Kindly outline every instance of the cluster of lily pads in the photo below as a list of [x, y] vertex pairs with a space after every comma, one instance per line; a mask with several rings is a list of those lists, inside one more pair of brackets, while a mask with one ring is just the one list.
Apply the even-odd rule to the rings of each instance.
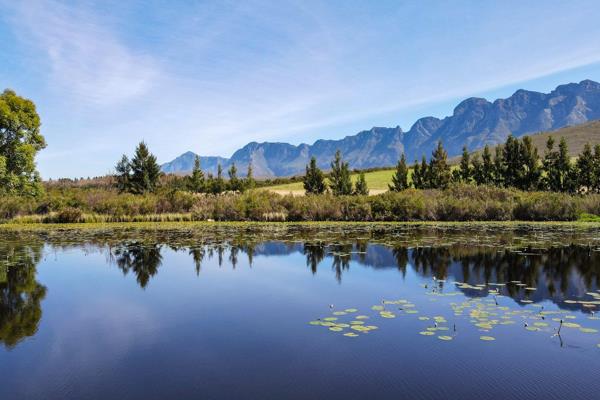
[[[486, 290], [489, 296], [472, 298], [459, 302], [454, 301], [448, 303], [455, 317], [451, 325], [444, 316], [438, 315], [434, 316], [416, 315], [417, 319], [427, 324], [418, 334], [436, 338], [443, 341], [450, 341], [455, 338], [458, 323], [463, 330], [466, 322], [480, 333], [480, 340], [490, 342], [497, 340], [492, 331], [501, 326], [515, 325], [526, 331], [547, 333], [551, 337], [560, 337], [566, 333], [563, 328], [571, 333], [576, 332], [588, 334], [598, 333], [598, 329], [582, 326], [577, 316], [566, 310], [545, 310], [542, 304], [530, 304], [531, 300], [520, 300], [524, 307], [520, 309], [513, 309], [503, 304], [507, 298], [500, 293], [505, 283], [473, 285], [455, 281], [455, 286], [460, 289]], [[357, 337], [377, 329], [377, 325], [367, 325], [365, 321], [371, 318], [367, 315], [358, 315], [358, 309], [350, 308], [342, 311], [333, 311], [331, 316], [311, 321], [310, 325], [326, 327], [331, 332], [339, 333], [347, 337]], [[371, 311], [378, 313], [374, 316], [389, 319], [395, 318], [400, 314], [419, 314], [414, 303], [405, 299], [383, 300], [378, 304], [371, 307]], [[600, 291], [587, 293], [591, 300], [564, 300], [566, 304], [578, 303], [592, 311], [584, 317], [588, 320], [600, 320], [592, 310], [600, 303]], [[438, 280], [426, 294], [432, 296], [430, 300], [437, 301], [436, 297], [463, 296], [461, 291], [442, 292], [441, 285], [444, 281]], [[528, 287], [520, 282], [508, 282], [522, 287], [532, 293], [536, 288]], [[423, 288], [429, 289], [428, 285], [424, 283]]]

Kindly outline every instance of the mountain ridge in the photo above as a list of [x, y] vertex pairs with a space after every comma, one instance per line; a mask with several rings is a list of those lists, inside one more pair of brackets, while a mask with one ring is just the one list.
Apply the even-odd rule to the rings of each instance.
[[[315, 156], [320, 167], [327, 169], [335, 151], [339, 149], [352, 168], [368, 168], [393, 166], [404, 152], [410, 162], [430, 154], [437, 140], [442, 140], [450, 156], [458, 155], [465, 144], [471, 152], [487, 144], [492, 145], [503, 143], [510, 133], [517, 137], [542, 131], [551, 131], [568, 126], [578, 125], [593, 120], [600, 119], [600, 83], [588, 79], [577, 83], [570, 83], [558, 86], [548, 94], [520, 89], [508, 98], [491, 101], [477, 97], [470, 97], [457, 104], [451, 116], [439, 118], [429, 116], [418, 119], [407, 132], [399, 127], [374, 127], [340, 139], [320, 139], [311, 144], [302, 143], [298, 145], [281, 142], [251, 142], [234, 152], [230, 158], [201, 156], [202, 170], [214, 174], [219, 163], [226, 169], [234, 162], [243, 176], [251, 160], [255, 176], [260, 177], [288, 176], [302, 174], [310, 157]], [[162, 165], [162, 171], [170, 173], [186, 173], [192, 170], [195, 153], [188, 151], [170, 162]]]

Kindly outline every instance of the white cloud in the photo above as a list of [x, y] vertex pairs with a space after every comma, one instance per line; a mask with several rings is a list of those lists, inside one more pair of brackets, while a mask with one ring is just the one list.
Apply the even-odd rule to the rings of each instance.
[[158, 64], [150, 55], [135, 51], [127, 46], [117, 37], [112, 29], [93, 12], [81, 6], [68, 6], [57, 1], [23, 1], [7, 4], [6, 8], [12, 11], [12, 22], [19, 37], [31, 47], [42, 51], [49, 68], [49, 84], [56, 87], [58, 91], [72, 95], [76, 101], [90, 103], [103, 106], [118, 104], [140, 96], [149, 91], [159, 73]]

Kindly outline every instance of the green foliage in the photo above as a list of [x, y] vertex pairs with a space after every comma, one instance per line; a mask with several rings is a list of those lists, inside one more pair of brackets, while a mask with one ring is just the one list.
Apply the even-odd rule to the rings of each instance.
[[125, 191], [136, 194], [152, 193], [156, 191], [161, 173], [160, 169], [155, 156], [151, 154], [147, 146], [144, 142], [140, 142], [135, 151], [133, 158], [129, 161], [126, 155], [123, 155], [121, 159], [117, 164], [115, 168], [116, 172], [116, 186], [121, 192]]
[[447, 161], [447, 153], [443, 147], [442, 143], [440, 140], [435, 150], [433, 151], [432, 156], [427, 172], [428, 188], [443, 189], [447, 188], [449, 186], [451, 179], [451, 171]]
[[592, 149], [589, 143], [587, 142], [577, 160], [576, 165], [577, 186], [583, 190], [588, 191], [592, 190], [595, 182], [596, 177], [594, 154], [592, 153]]
[[310, 161], [309, 165], [306, 166], [306, 173], [303, 180], [303, 184], [305, 191], [307, 195], [317, 194], [321, 194], [325, 192], [326, 188], [323, 172], [317, 167], [316, 158], [312, 157]]
[[365, 177], [364, 172], [361, 172], [359, 175], [357, 180], [355, 184], [354, 194], [356, 195], [360, 195], [364, 196], [368, 195], [369, 191], [367, 185], [367, 183]]
[[191, 192], [200, 193], [205, 191], [206, 187], [206, 180], [203, 172], [201, 168], [200, 157], [196, 156], [194, 161], [194, 165], [192, 173], [189, 177], [187, 187]]
[[228, 184], [229, 190], [236, 192], [242, 192], [244, 189], [243, 181], [237, 177], [237, 169], [235, 163], [232, 163], [228, 171], [229, 180]]
[[217, 169], [217, 175], [214, 179], [211, 175], [210, 178], [209, 176], [211, 193], [215, 194], [219, 194], [223, 193], [226, 189], [226, 185], [223, 176], [223, 170], [221, 164], [218, 164]]
[[41, 180], [35, 166], [35, 155], [46, 146], [45, 140], [40, 131], [41, 122], [34, 103], [30, 100], [20, 97], [14, 91], [6, 89], [0, 96], [0, 194], [14, 194], [36, 196], [42, 192]]
[[349, 167], [348, 163], [343, 161], [341, 155], [340, 150], [336, 151], [334, 159], [331, 164], [331, 170], [330, 177], [331, 187], [332, 193], [336, 196], [348, 195], [352, 194], [352, 183], [350, 178], [350, 174]]
[[458, 170], [456, 176], [458, 181], [464, 183], [471, 183], [473, 176], [473, 169], [471, 163], [470, 155], [468, 151], [466, 146], [464, 146]]
[[549, 136], [547, 143], [547, 148], [543, 163], [545, 175], [544, 183], [547, 190], [558, 192], [573, 192], [576, 188], [576, 176], [572, 169], [570, 158], [568, 154], [568, 147], [565, 139], [561, 138], [558, 150], [554, 150], [554, 139]]
[[248, 162], [248, 167], [246, 176], [244, 184], [246, 190], [251, 190], [255, 188], [256, 184], [253, 174], [252, 160], [250, 160], [249, 164]]
[[406, 164], [405, 154], [403, 154], [397, 164], [395, 173], [392, 177], [392, 183], [388, 186], [390, 191], [398, 192], [406, 189], [409, 187], [408, 178], [408, 168]]

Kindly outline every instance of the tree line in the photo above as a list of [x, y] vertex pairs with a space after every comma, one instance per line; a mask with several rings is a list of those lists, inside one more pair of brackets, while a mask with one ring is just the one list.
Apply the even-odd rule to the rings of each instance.
[[481, 154], [471, 155], [465, 146], [458, 167], [452, 171], [448, 163], [447, 153], [439, 141], [428, 163], [424, 155], [420, 163], [415, 161], [409, 183], [409, 171], [404, 155], [398, 162], [390, 187], [390, 191], [401, 191], [412, 186], [418, 189], [446, 189], [451, 183], [461, 183], [511, 188], [527, 191], [537, 190], [570, 193], [600, 193], [600, 145], [595, 145], [593, 152], [591, 145], [587, 142], [575, 162], [571, 161], [566, 140], [561, 138], [557, 147], [553, 136], [548, 137], [544, 154], [541, 158], [530, 137], [526, 136], [519, 140], [510, 134], [505, 143], [496, 147], [493, 155], [487, 144]]
[[[119, 191], [137, 194], [154, 193], [158, 187], [160, 178], [163, 174], [155, 157], [149, 150], [145, 143], [141, 142], [136, 148], [131, 160], [124, 154], [115, 167], [116, 186]], [[233, 162], [227, 171], [228, 179], [224, 179], [222, 166], [218, 165], [216, 177], [209, 173], [205, 175], [201, 168], [200, 158], [196, 156], [191, 174], [183, 178], [183, 189], [195, 193], [205, 193], [218, 194], [228, 191], [239, 192], [254, 188], [255, 184], [251, 162], [249, 164], [246, 177], [242, 178], [238, 176], [237, 166]]]

